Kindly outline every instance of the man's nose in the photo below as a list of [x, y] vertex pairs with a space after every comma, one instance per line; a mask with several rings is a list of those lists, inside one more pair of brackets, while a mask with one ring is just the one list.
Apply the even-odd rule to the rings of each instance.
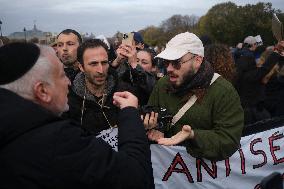
[[63, 46], [63, 50], [66, 51], [68, 50], [67, 45], [68, 44], [64, 44]]
[[167, 72], [175, 71], [174, 70], [174, 69], [172, 65], [172, 63], [169, 63], [168, 67], [167, 65]]
[[97, 69], [98, 74], [99, 73], [103, 73], [103, 66], [100, 62], [100, 64], [98, 64]]

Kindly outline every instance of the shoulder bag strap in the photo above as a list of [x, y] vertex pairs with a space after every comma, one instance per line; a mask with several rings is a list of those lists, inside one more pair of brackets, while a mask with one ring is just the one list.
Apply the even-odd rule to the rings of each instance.
[[[196, 95], [192, 95], [194, 96], [191, 96], [189, 100], [186, 103], [176, 114], [173, 118], [171, 124], [172, 125], [174, 125], [186, 112], [196, 101], [197, 99]], [[212, 77], [210, 85], [220, 76], [218, 73], [214, 73], [213, 77]]]

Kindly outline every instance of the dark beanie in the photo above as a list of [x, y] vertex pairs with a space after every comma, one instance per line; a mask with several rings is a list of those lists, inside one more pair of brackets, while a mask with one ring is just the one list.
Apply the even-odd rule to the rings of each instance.
[[21, 77], [31, 69], [38, 59], [40, 54], [40, 50], [38, 46], [32, 43], [23, 43], [17, 42], [15, 43], [11, 43], [0, 47], [0, 85], [7, 84], [12, 82], [20, 78]]

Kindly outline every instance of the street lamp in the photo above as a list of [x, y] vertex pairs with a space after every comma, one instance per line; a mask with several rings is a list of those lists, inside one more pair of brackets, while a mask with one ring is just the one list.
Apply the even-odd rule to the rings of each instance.
[[48, 33], [46, 33], [46, 46], [48, 43], [48, 39], [50, 42], [50, 36], [52, 36]]
[[1, 30], [2, 21], [0, 19], [0, 26], [1, 38], [2, 36], [2, 28]]
[[24, 26], [23, 32], [24, 30], [25, 42], [27, 42], [26, 37], [26, 28]]

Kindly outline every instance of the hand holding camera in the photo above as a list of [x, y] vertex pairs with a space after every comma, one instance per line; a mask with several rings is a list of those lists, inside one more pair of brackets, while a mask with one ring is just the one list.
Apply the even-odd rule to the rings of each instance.
[[154, 128], [158, 126], [157, 120], [158, 118], [158, 113], [152, 111], [152, 112], [144, 114], [146, 115], [141, 114], [141, 118], [143, 121], [144, 126], [146, 130], [149, 130]]
[[142, 120], [143, 120], [145, 129], [147, 130], [155, 128], [155, 129], [162, 130], [168, 125], [170, 124], [173, 117], [167, 110], [168, 109], [153, 106], [147, 105], [140, 107], [140, 113]]

